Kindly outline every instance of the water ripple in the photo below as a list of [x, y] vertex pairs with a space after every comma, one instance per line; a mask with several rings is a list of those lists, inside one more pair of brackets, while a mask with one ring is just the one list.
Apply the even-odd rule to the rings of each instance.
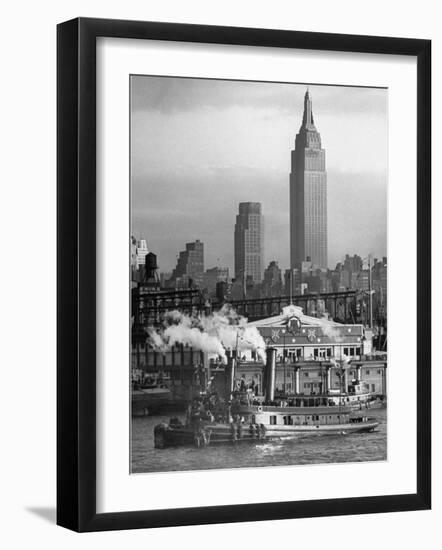
[[387, 459], [387, 432], [386, 409], [370, 411], [370, 415], [376, 417], [380, 425], [375, 432], [364, 434], [312, 436], [289, 440], [281, 440], [251, 444], [225, 445], [200, 449], [189, 447], [162, 449], [154, 449], [153, 430], [156, 424], [168, 421], [168, 417], [161, 416], [134, 418], [132, 426], [132, 473], [217, 469], [224, 468], [293, 465], [371, 461], [381, 461]]

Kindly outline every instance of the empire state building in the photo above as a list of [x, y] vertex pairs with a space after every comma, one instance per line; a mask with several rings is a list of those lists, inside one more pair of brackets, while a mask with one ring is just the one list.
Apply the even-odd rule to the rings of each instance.
[[325, 168], [325, 150], [321, 148], [321, 137], [315, 126], [312, 109], [312, 101], [308, 90], [304, 98], [304, 110], [302, 124], [295, 140], [295, 148], [291, 153], [290, 196], [290, 256], [292, 269], [299, 267], [301, 262], [309, 258], [316, 267], [327, 268], [327, 176]]

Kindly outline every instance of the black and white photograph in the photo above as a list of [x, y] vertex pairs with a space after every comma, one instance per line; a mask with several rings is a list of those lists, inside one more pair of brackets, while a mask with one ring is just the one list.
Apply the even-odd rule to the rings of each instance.
[[131, 200], [130, 269], [131, 314], [131, 426], [130, 459], [131, 473], [381, 461], [387, 460], [388, 333], [387, 302], [388, 89], [308, 83], [259, 82], [146, 75], [130, 75], [130, 166]]
[[433, 366], [442, 327], [441, 245], [442, 167], [439, 99], [442, 95], [442, 37], [436, 0], [397, 4], [374, 0], [362, 11], [350, 0], [303, 2], [222, 1], [111, 2], [100, 0], [24, 2], [4, 4], [3, 46], [2, 127], [5, 138], [3, 167], [2, 372], [2, 547], [9, 550], [31, 549], [43, 541], [45, 550], [89, 550], [142, 546], [154, 549], [233, 550], [238, 547], [272, 550], [275, 545], [305, 547], [413, 550], [439, 538], [442, 517], [441, 468], [442, 369]]

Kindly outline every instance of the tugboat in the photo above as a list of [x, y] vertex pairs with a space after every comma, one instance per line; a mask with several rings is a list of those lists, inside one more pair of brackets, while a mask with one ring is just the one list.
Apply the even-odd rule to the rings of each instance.
[[307, 435], [346, 434], [374, 431], [378, 425], [376, 419], [353, 413], [351, 407], [335, 403], [333, 399], [326, 397], [318, 398], [306, 406], [303, 398], [288, 400], [275, 398], [276, 350], [268, 347], [266, 353], [265, 384], [265, 399], [262, 403], [252, 402], [237, 392], [233, 392], [233, 384], [235, 372], [235, 361], [230, 358], [227, 370], [230, 393], [230, 400], [223, 404], [216, 394], [195, 399], [188, 409], [186, 421], [182, 422], [176, 418], [171, 419], [169, 423], [158, 424], [154, 429], [155, 448], [192, 445], [200, 447], [216, 444], [287, 438], [296, 438]]

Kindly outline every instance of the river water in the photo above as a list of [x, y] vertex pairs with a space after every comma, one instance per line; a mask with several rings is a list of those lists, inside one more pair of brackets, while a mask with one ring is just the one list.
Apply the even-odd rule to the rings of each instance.
[[387, 434], [386, 409], [374, 409], [368, 412], [370, 417], [378, 418], [379, 426], [375, 432], [362, 434], [336, 435], [315, 435], [289, 440], [278, 440], [263, 442], [248, 442], [243, 444], [210, 446], [205, 448], [184, 447], [161, 449], [154, 449], [153, 427], [161, 422], [168, 422], [170, 416], [156, 416], [136, 417], [132, 419], [132, 473], [216, 469], [224, 468], [292, 465], [303, 464], [334, 463], [387, 460]]

